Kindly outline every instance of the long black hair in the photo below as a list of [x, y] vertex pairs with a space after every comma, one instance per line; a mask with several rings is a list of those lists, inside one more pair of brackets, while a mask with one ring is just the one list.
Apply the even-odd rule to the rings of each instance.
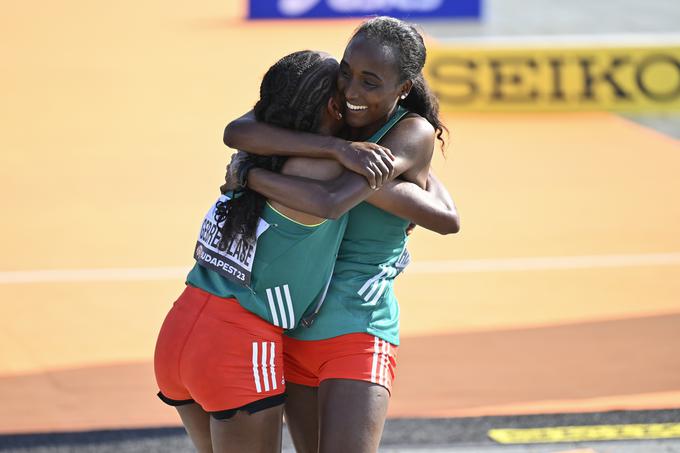
[[[257, 120], [280, 127], [301, 131], [314, 132], [318, 131], [322, 110], [330, 97], [336, 92], [337, 62], [315, 51], [306, 50], [292, 53], [280, 59], [265, 73], [260, 86], [260, 98], [254, 106], [254, 113]], [[254, 238], [259, 218], [266, 202], [266, 197], [246, 187], [237, 193], [228, 201], [217, 206], [217, 215], [225, 220], [221, 230], [221, 243], [224, 247], [231, 239], [240, 234], [247, 238]], [[279, 156], [260, 156], [249, 154], [247, 159], [258, 167], [277, 172], [281, 170], [286, 159]]]
[[388, 45], [399, 51], [399, 59], [398, 63], [401, 83], [409, 79], [413, 81], [413, 86], [406, 98], [399, 100], [399, 104], [410, 111], [418, 114], [426, 119], [435, 129], [437, 138], [441, 143], [441, 149], [444, 150], [445, 143], [443, 132], [448, 130], [439, 117], [439, 104], [424, 78], [422, 71], [425, 64], [427, 51], [422, 36], [414, 26], [398, 19], [385, 16], [379, 16], [366, 21], [355, 30], [352, 40], [359, 35], [378, 42], [382, 45]]

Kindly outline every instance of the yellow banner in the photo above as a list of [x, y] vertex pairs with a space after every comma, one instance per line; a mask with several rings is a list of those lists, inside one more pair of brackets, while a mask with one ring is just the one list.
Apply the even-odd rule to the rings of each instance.
[[581, 48], [548, 46], [504, 48], [500, 47], [460, 45], [446, 47], [430, 45], [425, 73], [428, 82], [438, 96], [442, 110], [449, 111], [582, 111], [603, 110], [623, 112], [647, 112], [680, 111], [680, 46], [599, 47], [585, 46]]
[[520, 429], [493, 429], [488, 432], [489, 437], [496, 442], [503, 444], [555, 443], [568, 442], [627, 440], [661, 439], [676, 438], [680, 437], [680, 423], [663, 423], [661, 424], [636, 424], [614, 425], [576, 426]]

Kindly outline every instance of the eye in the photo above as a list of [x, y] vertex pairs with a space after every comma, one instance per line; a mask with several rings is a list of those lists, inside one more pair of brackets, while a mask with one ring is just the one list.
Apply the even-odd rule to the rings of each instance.
[[364, 80], [364, 83], [367, 87], [372, 88], [376, 88], [378, 86], [377, 84], [372, 82], [368, 80]]
[[349, 73], [346, 68], [341, 68], [340, 71], [340, 76], [344, 78], [349, 78]]

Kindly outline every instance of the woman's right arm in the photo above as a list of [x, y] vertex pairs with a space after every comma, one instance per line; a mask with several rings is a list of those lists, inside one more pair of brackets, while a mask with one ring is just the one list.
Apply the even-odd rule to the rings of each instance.
[[295, 176], [283, 175], [255, 167], [250, 170], [248, 176], [248, 187], [277, 202], [294, 209], [323, 218], [337, 218], [360, 202], [366, 199], [370, 203], [386, 211], [415, 223], [427, 229], [443, 234], [457, 233], [461, 224], [453, 201], [443, 185], [431, 173], [428, 179], [428, 187], [427, 191], [413, 183], [400, 180], [389, 181], [382, 189], [377, 191], [370, 189], [363, 178], [353, 172], [345, 171], [338, 177], [332, 180], [316, 180]]
[[230, 148], [245, 150], [254, 154], [263, 155], [276, 155], [294, 157], [306, 157], [334, 159], [346, 168], [365, 177], [371, 187], [378, 188], [394, 176], [394, 157], [390, 150], [375, 143], [365, 142], [351, 142], [334, 137], [302, 132], [281, 128], [257, 121], [252, 110], [227, 125], [224, 132], [223, 142]]
[[336, 219], [370, 195], [375, 192], [366, 182], [363, 177], [353, 172], [346, 170], [337, 178], [330, 180], [317, 180], [296, 176], [284, 175], [255, 167], [248, 172], [247, 181], [248, 187], [270, 199], [290, 208], [323, 218]]
[[443, 235], [457, 233], [460, 229], [460, 219], [454, 202], [445, 187], [430, 170], [428, 177], [426, 190], [412, 183], [397, 179], [391, 181], [380, 190], [376, 192], [367, 199], [368, 202], [377, 207], [420, 226]]

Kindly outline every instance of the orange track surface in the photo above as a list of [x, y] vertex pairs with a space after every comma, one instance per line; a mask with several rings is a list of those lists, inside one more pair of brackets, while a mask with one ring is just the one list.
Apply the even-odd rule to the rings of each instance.
[[[417, 229], [409, 246], [416, 264], [396, 284], [402, 305], [402, 343], [391, 416], [453, 416], [680, 407], [680, 265], [677, 260], [655, 264], [590, 266], [505, 270], [483, 264], [478, 271], [445, 271], [445, 261], [544, 257], [667, 254], [680, 254], [680, 143], [608, 114], [478, 115], [445, 115], [453, 134], [447, 160], [437, 157], [434, 166], [454, 195], [462, 216], [463, 230], [457, 237], [440, 237]], [[6, 6], [0, 21], [0, 52], [8, 63], [0, 74], [3, 89], [0, 182], [4, 219], [0, 226], [0, 277], [12, 280], [11, 271], [189, 266], [197, 223], [218, 189], [227, 155], [221, 143], [222, 126], [254, 103], [261, 74], [280, 55], [309, 46], [339, 54], [355, 23], [348, 21], [283, 25], [270, 22], [252, 25], [234, 19], [237, 9], [216, 1], [187, 6], [125, 0], [105, 5], [73, 0], [57, 6], [29, 1]], [[173, 411], [157, 401], [150, 362], [157, 330], [168, 307], [181, 290], [182, 278], [160, 280], [80, 281], [0, 284], [0, 433], [169, 425], [179, 423]]]

